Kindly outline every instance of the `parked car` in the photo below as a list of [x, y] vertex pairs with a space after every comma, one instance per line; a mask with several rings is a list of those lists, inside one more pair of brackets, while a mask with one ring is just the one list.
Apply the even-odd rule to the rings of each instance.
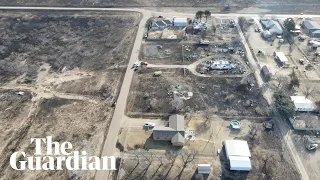
[[146, 122], [144, 125], [144, 127], [151, 128], [153, 128], [155, 125], [155, 123]]

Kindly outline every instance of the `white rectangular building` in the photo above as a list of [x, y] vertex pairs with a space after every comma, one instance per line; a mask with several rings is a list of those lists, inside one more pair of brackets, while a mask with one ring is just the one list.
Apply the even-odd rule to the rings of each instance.
[[287, 58], [283, 52], [275, 52], [276, 58], [278, 59], [282, 66], [287, 67], [289, 67], [289, 62]]
[[315, 108], [311, 100], [308, 99], [304, 96], [291, 96], [291, 99], [294, 103], [296, 110], [297, 111], [303, 112], [307, 112], [314, 111], [315, 109]]
[[182, 27], [186, 27], [188, 23], [187, 22], [187, 18], [174, 18], [173, 22], [174, 26]]
[[225, 140], [224, 143], [226, 154], [227, 157], [230, 163], [230, 170], [245, 171], [250, 171], [251, 169], [251, 163], [250, 158], [251, 156], [249, 148], [247, 141], [239, 140]]

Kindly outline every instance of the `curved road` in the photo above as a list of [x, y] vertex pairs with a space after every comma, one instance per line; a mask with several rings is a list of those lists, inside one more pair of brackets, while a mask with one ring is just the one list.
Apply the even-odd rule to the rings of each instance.
[[[78, 11], [129, 11], [140, 12], [143, 16], [139, 24], [139, 27], [134, 44], [129, 62], [123, 82], [117, 103], [109, 129], [106, 140], [105, 140], [101, 156], [113, 156], [116, 151], [115, 145], [122, 121], [124, 116], [127, 99], [134, 71], [132, 71], [131, 66], [134, 62], [138, 60], [138, 56], [143, 36], [146, 21], [149, 17], [162, 15], [180, 17], [187, 17], [185, 16], [193, 17], [194, 14], [187, 13], [165, 12], [156, 12], [142, 9], [134, 8], [82, 8], [60, 7], [18, 7], [0, 6], [0, 10], [45, 10]], [[286, 143], [291, 150], [294, 160], [297, 166], [300, 171], [303, 180], [310, 180], [301, 161], [298, 155], [295, 151], [295, 148], [291, 141]], [[211, 17], [235, 17], [235, 18], [240, 16], [249, 17], [259, 16], [259, 14], [237, 14], [234, 13], [230, 14], [212, 14]], [[276, 17], [280, 18], [293, 17], [320, 17], [320, 15], [299, 15], [295, 14], [291, 15], [278, 15], [268, 14], [263, 17]], [[95, 180], [103, 180], [108, 179], [108, 171], [97, 171], [95, 178]], [[249, 56], [249, 60], [252, 64], [253, 68], [257, 71], [256, 64], [252, 56], [250, 57], [251, 53], [247, 50]], [[247, 46], [242, 33], [240, 29], [240, 34], [245, 45]], [[257, 80], [261, 86], [261, 79], [258, 75]], [[266, 97], [267, 100], [270, 100], [270, 97]]]

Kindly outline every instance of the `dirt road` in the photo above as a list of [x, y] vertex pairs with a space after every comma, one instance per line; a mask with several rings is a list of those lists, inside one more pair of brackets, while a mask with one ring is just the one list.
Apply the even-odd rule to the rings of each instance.
[[[102, 156], [113, 156], [115, 152], [115, 147], [118, 135], [124, 114], [128, 95], [134, 71], [131, 68], [132, 64], [136, 61], [138, 60], [140, 46], [143, 38], [144, 29], [146, 21], [149, 16], [147, 14], [143, 14], [143, 16], [139, 24], [139, 26], [134, 45], [132, 51], [128, 66], [127, 67], [124, 79], [121, 88], [112, 120], [109, 129], [107, 137], [105, 141], [101, 155]], [[95, 180], [103, 180], [107, 179], [109, 172], [107, 171], [97, 171], [96, 175], [95, 176]]]

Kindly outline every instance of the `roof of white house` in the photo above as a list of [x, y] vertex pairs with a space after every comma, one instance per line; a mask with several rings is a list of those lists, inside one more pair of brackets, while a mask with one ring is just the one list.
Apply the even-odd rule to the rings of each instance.
[[288, 62], [288, 60], [284, 54], [283, 52], [276, 52], [276, 55], [281, 62]]
[[225, 146], [226, 154], [228, 157], [233, 156], [252, 157], [251, 156], [249, 148], [247, 141], [239, 140], [225, 140], [224, 142]]
[[308, 99], [304, 96], [291, 96], [292, 101], [293, 101], [296, 108], [297, 109], [314, 109], [314, 106], [311, 100]]
[[211, 170], [211, 165], [209, 164], [198, 164], [198, 174], [210, 174]]
[[305, 27], [309, 30], [319, 30], [320, 28], [320, 26], [317, 22], [309, 20], [305, 20], [303, 23]]
[[235, 156], [231, 156], [229, 157], [230, 163], [230, 170], [246, 171], [250, 171], [251, 167], [251, 163], [249, 157]]
[[174, 23], [187, 23], [187, 18], [174, 18]]

